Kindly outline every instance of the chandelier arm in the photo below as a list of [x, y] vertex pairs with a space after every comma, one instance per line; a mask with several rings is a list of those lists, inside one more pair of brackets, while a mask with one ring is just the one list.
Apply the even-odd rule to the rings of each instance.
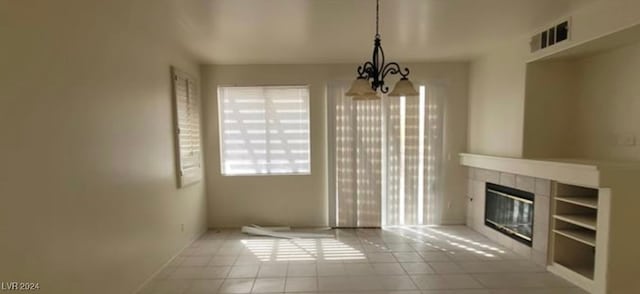
[[359, 80], [361, 78], [366, 78], [365, 73], [366, 73], [364, 68], [363, 65], [359, 65], [357, 71]]
[[398, 63], [394, 62], [392, 62], [385, 65], [382, 70], [382, 78], [384, 79], [387, 75], [391, 74], [392, 75], [398, 74], [400, 72], [400, 68]]
[[360, 65], [360, 67], [359, 65], [357, 69], [358, 77], [358, 78], [362, 78], [366, 77], [364, 75], [364, 69], [362, 65]]
[[393, 75], [398, 74], [404, 79], [406, 79], [410, 73], [409, 69], [405, 67], [404, 69], [401, 68], [398, 63], [394, 62], [393, 62], [384, 66], [383, 70], [382, 71], [382, 77], [383, 79], [389, 74]]
[[360, 78], [369, 79], [371, 74], [370, 72], [373, 65], [370, 61], [368, 61], [362, 64], [363, 65], [358, 66], [357, 72], [358, 74], [358, 78]]
[[402, 72], [401, 70], [399, 73], [402, 77], [403, 79], [407, 79], [410, 72], [409, 68], [405, 67]]
[[368, 61], [359, 66], [358, 68], [358, 72], [360, 77], [368, 79], [373, 78], [373, 72], [374, 67], [375, 67], [373, 63], [369, 61]]

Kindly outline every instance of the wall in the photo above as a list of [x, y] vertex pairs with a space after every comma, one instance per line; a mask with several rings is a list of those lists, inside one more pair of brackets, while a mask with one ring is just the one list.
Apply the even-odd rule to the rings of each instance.
[[183, 189], [176, 188], [170, 78], [169, 65], [175, 65], [197, 76], [197, 64], [178, 47], [170, 19], [171, 1], [5, 1], [0, 3], [0, 38], [2, 42], [0, 58], [0, 152], [0, 274], [2, 281], [20, 281], [39, 282], [42, 293], [131, 293], [175, 254], [206, 228], [206, 201], [203, 182]]
[[528, 67], [525, 134], [524, 138], [525, 144], [524, 154], [528, 157], [566, 157], [612, 160], [640, 160], [637, 142], [628, 147], [621, 142], [627, 137], [636, 138], [640, 133], [640, 122], [635, 114], [640, 110], [640, 105], [636, 97], [640, 87], [634, 79], [637, 69], [640, 65], [640, 42], [622, 47], [611, 49], [591, 55], [547, 61], [530, 63]]
[[[209, 227], [237, 227], [253, 223], [264, 225], [328, 226], [327, 155], [325, 84], [329, 81], [343, 80], [347, 81], [354, 80], [356, 65], [213, 65], [202, 67], [203, 93], [205, 100], [205, 136], [208, 196], [209, 204]], [[262, 85], [267, 84], [310, 84], [311, 154], [311, 176], [251, 176], [229, 177], [220, 175], [220, 165], [217, 104], [217, 85]], [[443, 193], [446, 205], [443, 209], [441, 223], [463, 223], [465, 215], [464, 186], [464, 169], [457, 164], [455, 154], [463, 151], [466, 145], [467, 67], [466, 63], [433, 63], [429, 64], [405, 64], [412, 69], [411, 78], [416, 81], [438, 81], [446, 83], [447, 89], [445, 124], [445, 149], [448, 155], [454, 155], [445, 164], [445, 186]]]
[[524, 61], [527, 44], [522, 43], [502, 48], [480, 58], [471, 63], [470, 72], [469, 101], [469, 141], [468, 152], [473, 153], [517, 157], [521, 156], [522, 148], [522, 131], [524, 107], [525, 79], [526, 65]]
[[571, 127], [577, 124], [577, 109], [579, 74], [572, 60], [561, 59], [541, 62], [533, 62], [528, 64], [527, 69], [526, 88], [525, 117], [523, 141], [523, 157], [540, 158], [567, 158], [576, 157], [575, 151], [576, 145], [576, 134]]
[[[640, 2], [633, 0], [617, 0], [613, 1], [597, 1], [569, 14], [572, 24], [571, 40], [533, 54], [529, 54], [529, 36], [524, 36], [494, 50], [478, 57], [472, 61], [470, 69], [469, 119], [469, 139], [468, 151], [472, 153], [518, 157], [523, 155], [523, 142], [526, 63], [533, 61], [630, 26], [640, 23]], [[552, 24], [540, 24], [540, 31]]]
[[640, 160], [640, 142], [636, 142], [634, 146], [626, 146], [618, 142], [626, 136], [640, 138], [640, 119], [637, 115], [640, 111], [640, 84], [637, 79], [640, 66], [640, 42], [636, 44], [582, 59], [576, 62], [579, 73], [579, 101], [575, 104], [577, 116], [573, 132], [578, 136], [574, 145], [575, 151], [578, 157], [617, 160]]

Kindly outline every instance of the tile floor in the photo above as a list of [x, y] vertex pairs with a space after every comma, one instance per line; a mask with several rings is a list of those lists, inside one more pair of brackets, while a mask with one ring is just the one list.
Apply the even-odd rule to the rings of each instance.
[[571, 294], [586, 293], [529, 261], [520, 257], [464, 226], [444, 226], [440, 227], [412, 227], [331, 231], [333, 238], [290, 240], [247, 236], [233, 230], [209, 231], [187, 248], [165, 268], [142, 290], [141, 294], [196, 293], [324, 293], [481, 294]]

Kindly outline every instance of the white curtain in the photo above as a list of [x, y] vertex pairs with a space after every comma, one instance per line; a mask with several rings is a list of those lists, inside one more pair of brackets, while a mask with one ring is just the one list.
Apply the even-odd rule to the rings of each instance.
[[337, 207], [337, 226], [344, 227], [380, 227], [381, 163], [381, 101], [361, 101], [355, 102], [349, 97], [343, 96], [344, 90], [343, 86], [333, 90], [335, 102], [335, 164]]
[[440, 87], [434, 86], [419, 86], [420, 96], [412, 97], [386, 98], [385, 102], [387, 111], [386, 134], [383, 140], [386, 144], [385, 189], [382, 195], [383, 211], [383, 225], [410, 225], [433, 224], [438, 223], [440, 207], [439, 178], [442, 154], [442, 129], [443, 109], [440, 105], [441, 93]]
[[420, 97], [385, 97], [381, 100], [367, 101], [354, 101], [349, 97], [344, 96], [346, 85], [330, 86], [328, 92], [329, 100], [334, 102], [329, 111], [335, 126], [330, 126], [329, 132], [334, 142], [335, 149], [333, 153], [335, 169], [333, 174], [335, 197], [330, 203], [335, 203], [335, 224], [340, 227], [371, 227], [399, 225], [435, 224], [439, 218], [439, 177], [442, 143], [442, 108], [440, 104], [441, 89], [436, 86], [420, 86]]
[[443, 180], [441, 176], [443, 173], [442, 168], [444, 129], [444, 108], [445, 90], [444, 86], [435, 83], [425, 87], [421, 87], [420, 91], [424, 94], [425, 116], [423, 117], [424, 123], [424, 138], [423, 142], [425, 150], [424, 155], [424, 166], [422, 170], [422, 178], [424, 181], [424, 214], [422, 219], [425, 224], [439, 224], [442, 210], [441, 193], [442, 193], [441, 186]]

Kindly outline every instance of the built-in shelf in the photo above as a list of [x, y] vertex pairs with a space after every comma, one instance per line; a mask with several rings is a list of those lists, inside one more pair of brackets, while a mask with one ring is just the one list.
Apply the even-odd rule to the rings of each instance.
[[554, 218], [582, 227], [596, 231], [597, 218], [595, 214], [564, 214], [562, 215], [554, 215]]
[[[598, 204], [600, 196], [598, 189], [556, 182], [554, 186], [553, 193], [555, 201], [552, 206], [552, 214], [554, 219], [552, 227], [552, 260], [551, 271], [573, 282], [577, 285], [593, 294], [595, 280], [594, 276], [596, 264], [596, 252], [597, 246], [596, 237], [598, 229], [599, 208]], [[602, 205], [606, 207], [606, 203]]]
[[573, 267], [573, 269], [567, 267], [562, 264], [557, 262], [553, 262], [547, 269], [551, 272], [568, 280], [591, 293], [593, 291], [588, 289], [594, 289], [594, 279], [590, 278], [589, 279], [590, 271], [588, 266], [581, 266]]
[[595, 247], [596, 234], [593, 230], [579, 229], [554, 229], [553, 231], [556, 233], [572, 239], [583, 243], [587, 245]]
[[592, 280], [594, 275], [594, 268], [592, 265], [578, 266], [573, 265], [569, 266], [563, 265], [561, 263], [557, 263], [573, 271], [590, 280]]
[[593, 280], [594, 267], [595, 261], [595, 247], [576, 240], [575, 238], [569, 237], [563, 234], [558, 234], [556, 233], [554, 237], [554, 251], [553, 262], [561, 265], [579, 275], [590, 280]]
[[573, 267], [572, 269], [583, 276], [587, 278], [592, 280], [594, 276], [594, 266], [592, 265], [586, 265], [588, 266], [583, 266]]
[[598, 208], [598, 202], [597, 198], [591, 197], [577, 197], [573, 196], [571, 197], [555, 197], [556, 201], [561, 201], [585, 207], [596, 209]]

